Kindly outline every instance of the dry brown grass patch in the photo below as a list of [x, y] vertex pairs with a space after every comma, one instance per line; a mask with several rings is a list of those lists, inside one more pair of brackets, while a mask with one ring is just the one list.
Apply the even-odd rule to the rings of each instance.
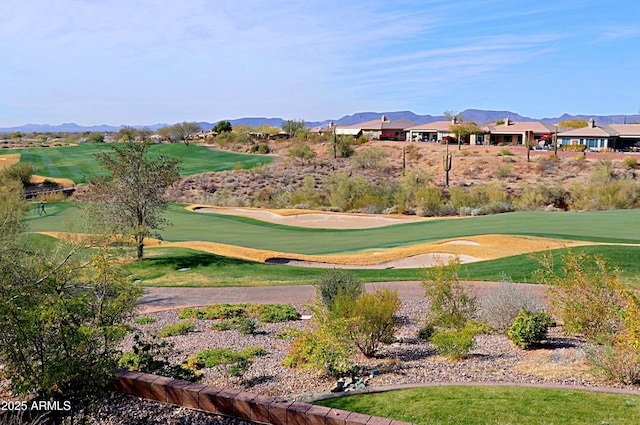
[[2, 154], [4, 155], [0, 155], [0, 168], [8, 167], [17, 163], [20, 161], [20, 154]]

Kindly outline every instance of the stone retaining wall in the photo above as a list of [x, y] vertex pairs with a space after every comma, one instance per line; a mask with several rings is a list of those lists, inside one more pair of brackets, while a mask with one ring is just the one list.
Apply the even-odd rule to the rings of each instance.
[[121, 370], [116, 372], [117, 378], [113, 385], [117, 391], [139, 397], [240, 419], [253, 422], [276, 425], [411, 425], [409, 423], [321, 406], [316, 406], [306, 403], [251, 393], [233, 389], [226, 389], [143, 373]]

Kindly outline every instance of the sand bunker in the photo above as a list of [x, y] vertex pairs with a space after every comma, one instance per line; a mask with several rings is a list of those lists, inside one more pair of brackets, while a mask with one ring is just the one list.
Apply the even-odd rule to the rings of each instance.
[[[305, 267], [324, 268], [374, 269], [397, 269], [412, 268], [431, 267], [438, 264], [446, 264], [450, 258], [456, 257], [454, 254], [446, 253], [429, 253], [406, 257], [375, 264], [364, 265], [344, 264], [317, 262], [283, 258], [272, 258], [265, 261], [265, 263]], [[469, 263], [484, 260], [481, 258], [475, 257], [467, 255], [458, 255], [461, 263]]]
[[395, 217], [383, 215], [363, 214], [355, 214], [309, 211], [299, 210], [272, 210], [241, 208], [227, 208], [196, 206], [189, 208], [197, 212], [227, 215], [243, 216], [278, 224], [293, 226], [312, 228], [335, 229], [365, 229], [374, 228], [416, 221], [424, 220], [423, 218], [415, 217], [399, 216]]

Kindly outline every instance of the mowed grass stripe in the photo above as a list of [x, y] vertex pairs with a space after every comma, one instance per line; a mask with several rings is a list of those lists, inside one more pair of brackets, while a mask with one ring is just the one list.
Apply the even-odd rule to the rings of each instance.
[[[503, 234], [530, 235], [577, 240], [617, 243], [640, 243], [640, 226], [632, 226], [631, 223], [640, 223], [640, 210], [605, 211], [577, 213], [548, 212], [544, 213], [531, 212], [513, 213], [453, 220], [440, 220], [396, 225], [373, 229], [346, 230], [314, 229], [276, 225], [248, 218], [192, 212], [187, 210], [181, 205], [172, 205], [165, 216], [174, 224], [161, 231], [164, 239], [170, 241], [196, 241], [215, 242], [252, 248], [312, 255], [353, 252], [448, 239], [485, 234]], [[58, 214], [40, 218], [34, 215], [30, 225], [33, 231], [69, 231], [69, 224], [79, 221], [79, 214], [76, 208], [60, 204]]]
[[[94, 153], [111, 151], [111, 144], [99, 144], [83, 143], [75, 146], [48, 148], [32, 148], [6, 151], [9, 153], [21, 153], [21, 162], [31, 162], [35, 164], [39, 175], [56, 178], [65, 178], [70, 179], [77, 183], [84, 183], [88, 177], [105, 175], [106, 174], [99, 166]], [[231, 170], [237, 167], [247, 169], [269, 163], [274, 159], [270, 157], [259, 155], [252, 155], [215, 151], [203, 146], [178, 144], [155, 144], [150, 146], [150, 156], [162, 155], [181, 159], [180, 174], [184, 176], [197, 174], [210, 171], [218, 171]]]

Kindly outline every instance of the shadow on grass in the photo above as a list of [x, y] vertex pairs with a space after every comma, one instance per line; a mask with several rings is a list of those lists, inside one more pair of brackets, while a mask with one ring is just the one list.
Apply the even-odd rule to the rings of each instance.
[[232, 258], [209, 253], [192, 253], [186, 256], [164, 256], [155, 258], [151, 257], [140, 260], [139, 264], [146, 266], [171, 267], [177, 270], [186, 268], [207, 267], [211, 266], [220, 267], [227, 267], [248, 266], [262, 263]]

